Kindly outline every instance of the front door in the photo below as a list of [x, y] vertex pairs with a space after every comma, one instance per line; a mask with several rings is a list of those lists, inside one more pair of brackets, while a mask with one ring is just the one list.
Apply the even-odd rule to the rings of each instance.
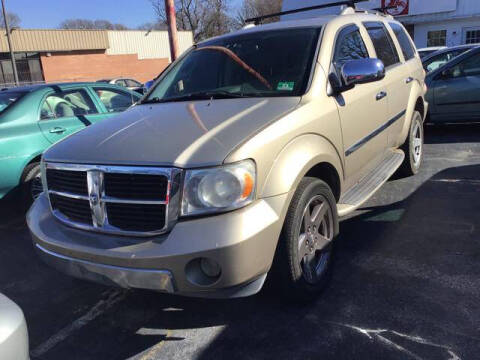
[[[354, 181], [361, 175], [377, 164], [383, 156], [387, 143], [386, 133], [377, 131], [386, 120], [388, 108], [386, 96], [386, 89], [383, 81], [357, 85], [352, 89], [344, 92], [336, 98], [337, 106], [340, 116], [343, 138], [346, 177]], [[340, 73], [342, 66], [346, 61], [370, 57], [357, 25], [351, 25], [341, 30], [338, 34], [333, 57], [332, 70]]]
[[49, 142], [54, 143], [73, 133], [82, 129], [104, 118], [104, 114], [100, 114], [88, 92], [84, 89], [68, 89], [70, 90], [52, 92], [48, 94], [42, 101], [40, 113], [40, 119], [38, 123], [42, 132]]
[[437, 120], [454, 121], [480, 119], [480, 53], [477, 53], [453, 65], [433, 82], [434, 100], [435, 104], [434, 115]]

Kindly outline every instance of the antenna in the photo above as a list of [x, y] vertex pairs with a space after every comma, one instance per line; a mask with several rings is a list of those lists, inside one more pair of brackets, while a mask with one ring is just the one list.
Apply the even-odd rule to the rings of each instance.
[[246, 19], [245, 22], [248, 23], [253, 22], [256, 26], [262, 21], [269, 18], [276, 17], [284, 15], [308, 11], [312, 10], [321, 9], [332, 7], [345, 5], [354, 9], [356, 9], [356, 3], [365, 2], [370, 0], [346, 0], [314, 6], [295, 9], [264, 15], [257, 17]]

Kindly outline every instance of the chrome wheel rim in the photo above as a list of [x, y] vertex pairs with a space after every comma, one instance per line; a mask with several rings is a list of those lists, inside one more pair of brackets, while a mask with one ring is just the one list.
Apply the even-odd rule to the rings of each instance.
[[42, 184], [41, 175], [39, 172], [34, 178], [32, 178], [30, 185], [30, 190], [31, 196], [33, 200], [37, 199], [39, 195], [43, 192], [43, 188]]
[[298, 261], [302, 270], [302, 274], [304, 278], [308, 283], [313, 284], [317, 283], [325, 272], [328, 267], [331, 253], [328, 246], [332, 240], [334, 232], [333, 221], [333, 216], [331, 206], [325, 197], [321, 195], [317, 195], [310, 200], [304, 209], [302, 219], [298, 233]]
[[413, 140], [412, 153], [414, 162], [414, 166], [417, 167], [420, 165], [422, 155], [423, 147], [422, 131], [420, 122], [416, 120], [413, 132]]

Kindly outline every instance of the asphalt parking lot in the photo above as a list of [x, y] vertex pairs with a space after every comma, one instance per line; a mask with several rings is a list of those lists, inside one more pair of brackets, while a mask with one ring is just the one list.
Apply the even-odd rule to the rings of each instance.
[[315, 303], [305, 307], [294, 306], [281, 301], [268, 291], [249, 298], [225, 301], [180, 298], [151, 292], [113, 289], [67, 277], [43, 265], [35, 256], [21, 210], [14, 200], [0, 201], [0, 291], [19, 304], [24, 311], [28, 323], [32, 359], [284, 359], [479, 359], [480, 345], [480, 125], [427, 127], [424, 165], [419, 175], [412, 178], [391, 180], [356, 214], [341, 223], [341, 235], [337, 244], [337, 261], [332, 281], [327, 290]]

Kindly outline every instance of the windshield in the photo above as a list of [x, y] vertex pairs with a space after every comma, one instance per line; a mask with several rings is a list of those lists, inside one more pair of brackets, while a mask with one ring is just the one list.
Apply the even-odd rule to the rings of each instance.
[[0, 92], [0, 113], [7, 109], [9, 106], [15, 102], [25, 94], [24, 92], [16, 92], [8, 91], [6, 92]]
[[315, 52], [320, 28], [302, 28], [277, 31], [266, 31], [228, 37], [203, 43], [191, 51], [168, 71], [143, 102], [156, 102], [177, 101], [215, 97], [251, 97], [296, 96], [302, 95], [306, 89]]

